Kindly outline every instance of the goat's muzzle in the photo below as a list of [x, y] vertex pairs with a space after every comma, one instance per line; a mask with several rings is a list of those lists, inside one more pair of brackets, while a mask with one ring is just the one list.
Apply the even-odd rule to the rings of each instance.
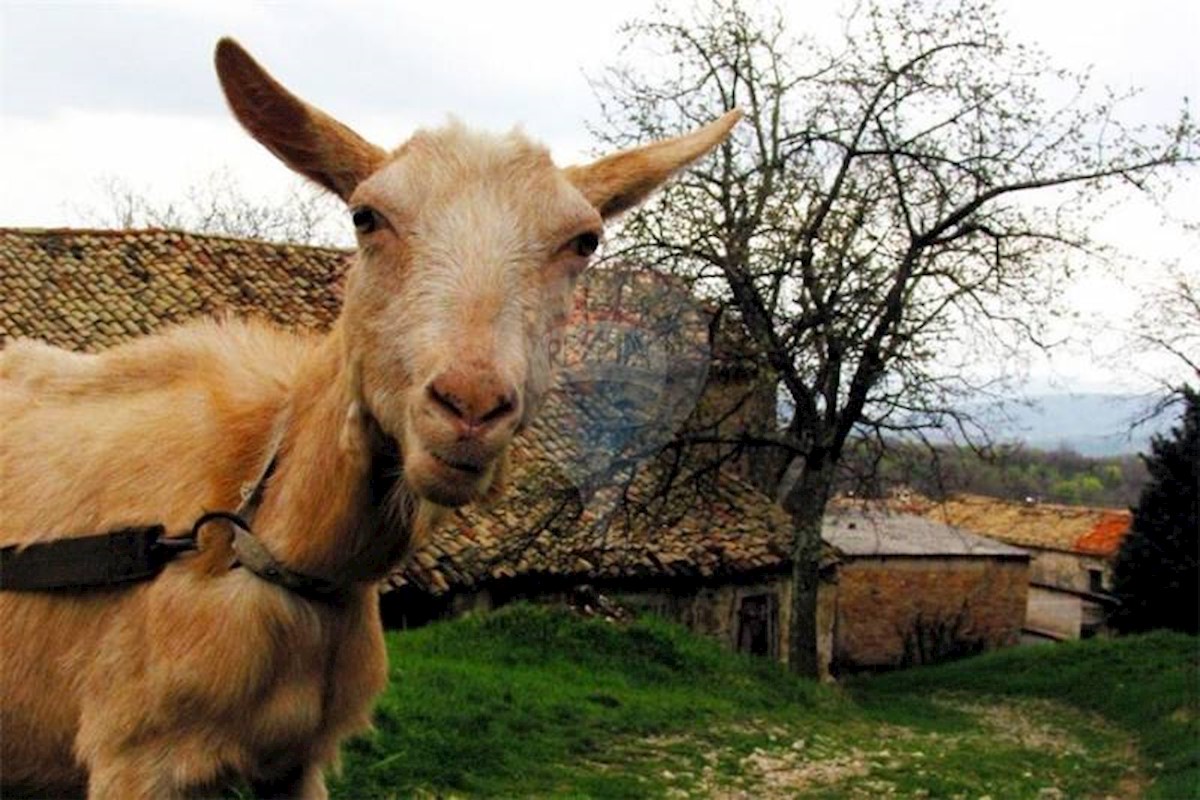
[[507, 447], [520, 422], [522, 406], [521, 394], [514, 385], [501, 379], [494, 370], [476, 363], [447, 369], [425, 385], [412, 410], [412, 436], [405, 453], [405, 475], [411, 487], [420, 495], [440, 505], [459, 506], [476, 500], [486, 492], [495, 474], [496, 461]]
[[520, 401], [516, 388], [501, 380], [493, 370], [450, 369], [427, 384], [424, 401], [441, 422], [453, 429], [460, 439], [484, 438], [494, 430], [506, 428], [519, 414]]

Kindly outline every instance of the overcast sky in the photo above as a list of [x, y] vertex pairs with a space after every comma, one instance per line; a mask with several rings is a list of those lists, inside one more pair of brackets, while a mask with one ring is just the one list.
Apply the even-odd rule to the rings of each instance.
[[[439, 124], [450, 112], [472, 125], [501, 130], [517, 123], [549, 145], [560, 164], [578, 160], [591, 149], [584, 122], [597, 116], [586, 77], [614, 60], [620, 23], [648, 10], [648, 3], [635, 0], [467, 3], [453, 0], [377, 3], [294, 2], [258, 4], [246, 2], [0, 2], [0, 226], [68, 226], [83, 223], [80, 210], [103, 204], [102, 180], [110, 175], [163, 202], [178, 198], [217, 170], [228, 169], [254, 195], [279, 195], [294, 182], [289, 172], [243, 133], [226, 111], [211, 66], [212, 47], [221, 35], [233, 35], [290, 88], [378, 143], [393, 147], [416, 126]], [[1015, 37], [1041, 45], [1062, 67], [1092, 68], [1099, 83], [1145, 89], [1128, 114], [1149, 122], [1168, 122], [1184, 96], [1197, 97], [1200, 80], [1200, 4], [1192, 0], [1010, 0], [999, 4]], [[1091, 318], [1110, 318], [1118, 328], [1165, 261], [1188, 259], [1194, 245], [1163, 224], [1158, 210], [1122, 201], [1107, 225], [1113, 241], [1148, 260], [1144, 277], [1125, 287], [1109, 279], [1092, 279], [1071, 289], [1077, 307]], [[1116, 390], [1138, 385], [1128, 372], [1097, 364], [1091, 353], [1111, 345], [1090, 333], [1071, 329], [1078, 342], [1048, 363], [1035, 363], [1035, 390], [1056, 381], [1063, 387]], [[830, 0], [785, 1], [794, 31], [836, 36], [839, 3]], [[1174, 196], [1169, 210], [1178, 217], [1199, 221], [1200, 190], [1194, 180]]]

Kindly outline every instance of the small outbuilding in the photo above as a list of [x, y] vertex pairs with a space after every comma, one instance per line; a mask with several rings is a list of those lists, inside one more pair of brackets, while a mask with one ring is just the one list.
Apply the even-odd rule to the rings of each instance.
[[823, 539], [837, 557], [820, 589], [822, 628], [828, 637], [827, 651], [831, 673], [882, 669], [939, 661], [1018, 643], [1024, 618], [1030, 558], [1025, 550], [914, 515], [842, 506], [825, 519]]
[[1061, 505], [1034, 501], [1018, 502], [962, 493], [938, 502], [914, 496], [900, 506], [925, 518], [949, 524], [1023, 548], [1031, 554], [1028, 601], [1023, 639], [1029, 642], [1070, 640], [1107, 634], [1107, 615], [1116, 602], [1110, 592], [1114, 560], [1133, 518], [1130, 510]]

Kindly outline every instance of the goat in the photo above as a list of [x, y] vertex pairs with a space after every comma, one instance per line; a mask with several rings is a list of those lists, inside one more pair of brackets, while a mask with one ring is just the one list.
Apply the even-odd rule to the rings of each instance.
[[210, 790], [232, 779], [247, 780], [259, 796], [325, 798], [324, 770], [335, 763], [340, 741], [369, 727], [372, 704], [388, 676], [375, 587], [450, 508], [491, 499], [500, 491], [509, 442], [531, 420], [550, 382], [553, 332], [567, 312], [572, 287], [601, 238], [603, 221], [641, 201], [667, 178], [723, 141], [738, 117], [736, 110], [686, 135], [617, 153], [580, 167], [557, 168], [545, 149], [518, 132], [488, 136], [455, 124], [419, 132], [389, 153], [288, 92], [231, 39], [216, 46], [216, 70], [231, 110], [248, 132], [287, 165], [345, 200], [357, 233], [357, 255], [347, 274], [342, 314], [327, 335], [293, 333], [252, 321], [197, 321], [90, 356], [21, 341], [0, 353], [0, 545], [23, 544], [156, 522], [181, 533], [207, 510], [237, 508], [246, 485], [258, 485], [253, 534], [278, 564], [338, 588], [325, 598], [292, 591], [246, 568], [224, 523], [202, 527], [197, 550], [173, 560], [151, 581], [88, 590], [0, 593], [0, 783], [6, 792], [86, 792], [89, 798], [173, 798]]

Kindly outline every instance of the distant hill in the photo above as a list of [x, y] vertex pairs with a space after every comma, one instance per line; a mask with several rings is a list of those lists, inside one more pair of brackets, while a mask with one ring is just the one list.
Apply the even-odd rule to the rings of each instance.
[[[1026, 447], [1049, 451], [1068, 449], [1089, 457], [1119, 456], [1147, 452], [1152, 435], [1167, 433], [1177, 421], [1178, 412], [1174, 410], [1133, 427], [1134, 423], [1147, 417], [1156, 398], [1146, 395], [1090, 393], [1033, 395], [1026, 403], [1008, 403], [998, 410], [994, 404], [969, 404], [965, 410], [977, 416], [997, 442], [1023, 443]], [[791, 418], [792, 408], [789, 398], [781, 396], [778, 408], [778, 417], [782, 424]]]
[[1031, 398], [1031, 405], [1008, 404], [1000, 413], [990, 409], [980, 412], [995, 437], [1002, 441], [1020, 441], [1028, 447], [1046, 450], [1071, 449], [1083, 455], [1097, 457], [1146, 452], [1152, 435], [1166, 433], [1176, 421], [1175, 414], [1169, 413], [1132, 428], [1133, 423], [1146, 416], [1154, 401], [1144, 395], [1082, 393], [1077, 394], [1046, 394]]
[[[994, 444], [1011, 445], [983, 455], [942, 431], [926, 429], [920, 442], [915, 434], [895, 437], [881, 461], [871, 447], [855, 442], [848, 446], [838, 490], [880, 496], [899, 484], [935, 498], [958, 491], [1014, 500], [1032, 497], [1063, 504], [1124, 508], [1136, 503], [1147, 478], [1146, 469], [1135, 454], [1148, 452], [1151, 436], [1167, 432], [1177, 422], [1177, 409], [1142, 423], [1154, 406], [1151, 400], [1138, 395], [1081, 394], [1044, 394], [1021, 404], [976, 403], [962, 407], [986, 429]], [[932, 452], [925, 444], [938, 445]]]

